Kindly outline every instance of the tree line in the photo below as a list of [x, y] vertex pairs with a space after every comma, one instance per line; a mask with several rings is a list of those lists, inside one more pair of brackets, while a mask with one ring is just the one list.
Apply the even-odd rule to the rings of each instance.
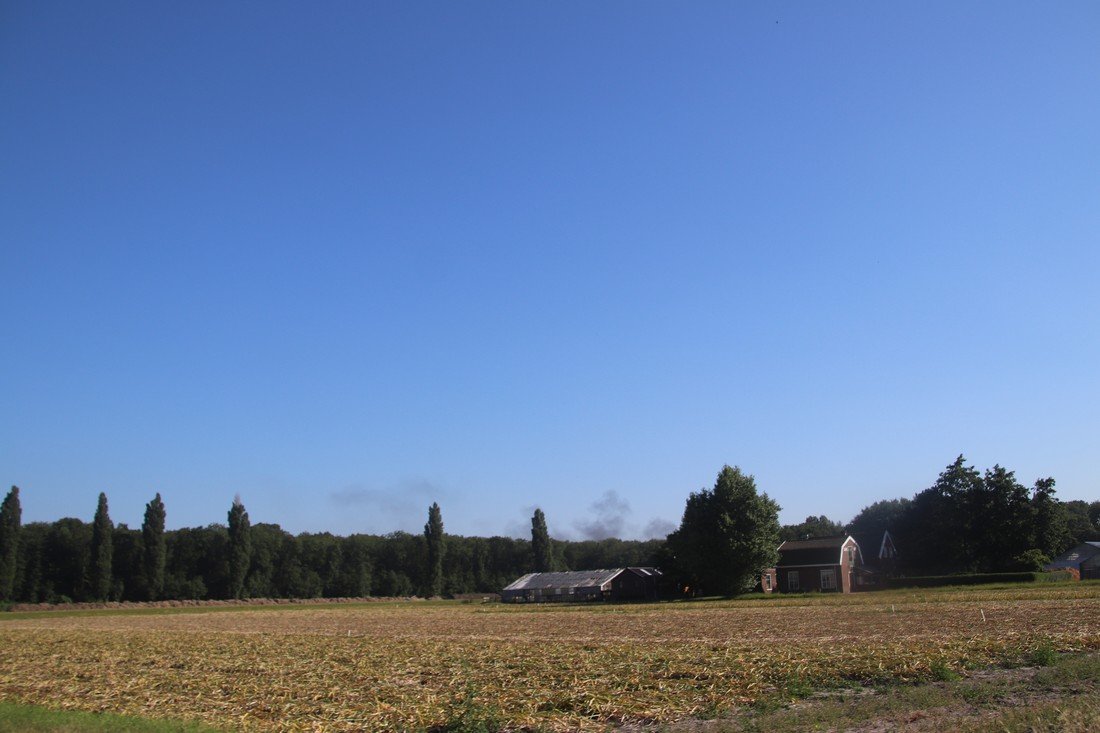
[[810, 516], [802, 523], [782, 527], [781, 539], [804, 539], [831, 536], [844, 532], [866, 537], [880, 537], [888, 529], [899, 551], [899, 570], [906, 575], [989, 573], [1039, 570], [1051, 559], [1082, 542], [1100, 541], [1100, 501], [1073, 500], [1064, 502], [1055, 497], [1055, 479], [1042, 477], [1029, 487], [1021, 483], [1013, 472], [997, 464], [983, 472], [970, 465], [962, 454], [942, 471], [933, 485], [912, 497], [883, 500], [870, 504], [845, 525], [831, 521], [825, 516]]
[[781, 526], [777, 521], [779, 507], [768, 495], [757, 491], [754, 478], [735, 467], [724, 466], [713, 487], [689, 495], [679, 529], [669, 535], [657, 558], [673, 588], [694, 593], [732, 595], [752, 588], [758, 580], [760, 570], [779, 561], [778, 546], [782, 541], [821, 538], [852, 534], [872, 545], [863, 549], [865, 553], [876, 553], [884, 532], [889, 531], [898, 550], [897, 572], [907, 576], [1025, 571], [1040, 571], [1051, 559], [1083, 541], [1100, 541], [1100, 501], [1060, 501], [1055, 498], [1054, 478], [1039, 478], [1030, 489], [1019, 482], [1012, 471], [999, 465], [980, 473], [961, 455], [941, 473], [933, 485], [912, 497], [876, 501], [846, 524], [831, 520], [825, 515], [809, 516], [802, 523]]
[[309, 533], [294, 535], [273, 524], [252, 524], [239, 496], [234, 498], [223, 525], [165, 530], [166, 510], [159, 493], [147, 504], [141, 529], [111, 522], [106, 494], [100, 493], [92, 523], [73, 518], [22, 525], [18, 488], [13, 487], [0, 506], [0, 601], [39, 602], [194, 599], [439, 596], [497, 592], [523, 573], [539, 571], [657, 565], [665, 572], [666, 591], [729, 595], [751, 589], [762, 568], [775, 564], [780, 541], [851, 534], [878, 539], [888, 529], [899, 551], [899, 572], [908, 575], [1034, 570], [1079, 542], [1100, 540], [1100, 501], [1058, 501], [1052, 478], [1039, 479], [1030, 489], [999, 465], [980, 473], [960, 455], [931, 486], [912, 497], [876, 501], [845, 525], [820, 515], [792, 525], [779, 525], [779, 504], [757, 489], [754, 477], [735, 467], [723, 466], [713, 487], [689, 494], [679, 527], [665, 539], [564, 541], [551, 538], [541, 508], [531, 516], [531, 539], [446, 535], [439, 504], [429, 506], [423, 534], [396, 532], [385, 535]]
[[612, 539], [579, 541], [544, 540], [537, 558], [531, 540], [502, 537], [468, 537], [445, 534], [439, 504], [430, 506], [424, 534], [397, 532], [385, 535], [312, 533], [291, 534], [276, 524], [252, 523], [240, 497], [234, 498], [223, 523], [166, 531], [166, 507], [159, 493], [147, 504], [141, 528], [111, 522], [106, 494], [99, 495], [92, 523], [75, 518], [22, 524], [18, 488], [13, 487], [0, 507], [0, 601], [36, 603], [41, 602], [151, 601], [196, 599], [444, 596], [495, 592], [536, 566], [557, 569], [651, 565], [662, 540], [640, 541]]

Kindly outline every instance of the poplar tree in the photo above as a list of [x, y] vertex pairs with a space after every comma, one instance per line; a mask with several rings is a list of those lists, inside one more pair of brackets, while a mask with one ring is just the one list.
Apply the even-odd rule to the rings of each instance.
[[147, 600], [159, 600], [163, 592], [165, 575], [166, 555], [165, 525], [166, 511], [161, 497], [158, 492], [154, 499], [147, 504], [142, 525], [143, 559], [143, 566], [146, 596]]
[[0, 506], [0, 601], [12, 600], [14, 596], [14, 583], [16, 574], [21, 524], [21, 509], [18, 487], [13, 486]]
[[549, 536], [544, 513], [540, 508], [536, 508], [531, 521], [532, 551], [534, 562], [534, 571], [539, 572], [546, 572], [551, 570], [552, 564], [552, 552], [551, 541]]
[[236, 599], [242, 598], [244, 592], [245, 582], [250, 566], [252, 554], [251, 531], [250, 523], [248, 514], [238, 494], [234, 500], [228, 515], [229, 555], [229, 597]]
[[114, 526], [109, 516], [107, 499], [105, 493], [100, 492], [93, 522], [92, 533], [90, 579], [89, 588], [92, 599], [99, 601], [107, 600], [110, 596], [112, 585], [113, 537]]
[[428, 597], [440, 596], [442, 592], [443, 580], [444, 530], [439, 504], [433, 502], [429, 510], [427, 523], [424, 529], [428, 552], [428, 578], [425, 592]]

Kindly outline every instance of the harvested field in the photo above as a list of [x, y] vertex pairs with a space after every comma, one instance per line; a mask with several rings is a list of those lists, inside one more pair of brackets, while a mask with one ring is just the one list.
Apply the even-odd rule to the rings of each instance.
[[54, 707], [195, 719], [234, 730], [420, 730], [474, 719], [516, 728], [601, 730], [609, 725], [720, 716], [738, 706], [785, 695], [788, 687], [926, 679], [938, 674], [1020, 662], [1039, 652], [1100, 650], [1100, 584], [1069, 584], [1000, 589], [911, 592], [655, 605], [507, 607], [497, 604], [409, 603], [220, 609], [196, 611], [13, 615], [0, 621], [0, 699], [46, 704]]

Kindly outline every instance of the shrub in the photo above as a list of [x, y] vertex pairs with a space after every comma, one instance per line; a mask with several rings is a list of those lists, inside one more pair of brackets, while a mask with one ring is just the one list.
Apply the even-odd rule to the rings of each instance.
[[1027, 572], [1040, 572], [1050, 562], [1050, 558], [1040, 550], [1036, 549], [1032, 549], [1024, 552], [1014, 558], [1012, 562], [1012, 567], [1017, 570]]
[[1057, 661], [1058, 655], [1055, 649], [1048, 643], [1044, 643], [1029, 652], [1026, 658], [1028, 663], [1033, 666], [1043, 667], [1053, 665]]
[[932, 663], [930, 667], [933, 678], [939, 681], [950, 682], [959, 680], [961, 676], [943, 661], [937, 661]]
[[1079, 571], [1075, 568], [1068, 568], [1059, 570], [1043, 572], [1040, 576], [1040, 580], [1046, 582], [1080, 581]]

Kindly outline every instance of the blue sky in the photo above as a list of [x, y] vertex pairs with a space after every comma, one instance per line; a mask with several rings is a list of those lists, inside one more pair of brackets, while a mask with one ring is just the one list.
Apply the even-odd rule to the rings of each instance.
[[450, 533], [523, 535], [538, 504], [558, 537], [663, 534], [679, 519], [688, 492], [711, 485], [722, 464], [741, 465], [781, 506], [784, 523], [815, 513], [846, 521], [865, 504], [922, 490], [961, 452], [981, 469], [1001, 462], [1027, 483], [1052, 474], [1061, 498], [1100, 498], [1100, 295], [1100, 7], [1093, 3], [212, 3], [0, 4], [0, 459], [0, 481], [21, 486], [25, 521], [92, 516], [98, 491], [107, 491], [114, 520], [137, 525], [152, 493], [163, 494], [172, 528], [221, 521], [238, 492], [255, 522], [275, 522], [293, 531], [376, 532], [422, 529], [428, 504], [439, 500]]

